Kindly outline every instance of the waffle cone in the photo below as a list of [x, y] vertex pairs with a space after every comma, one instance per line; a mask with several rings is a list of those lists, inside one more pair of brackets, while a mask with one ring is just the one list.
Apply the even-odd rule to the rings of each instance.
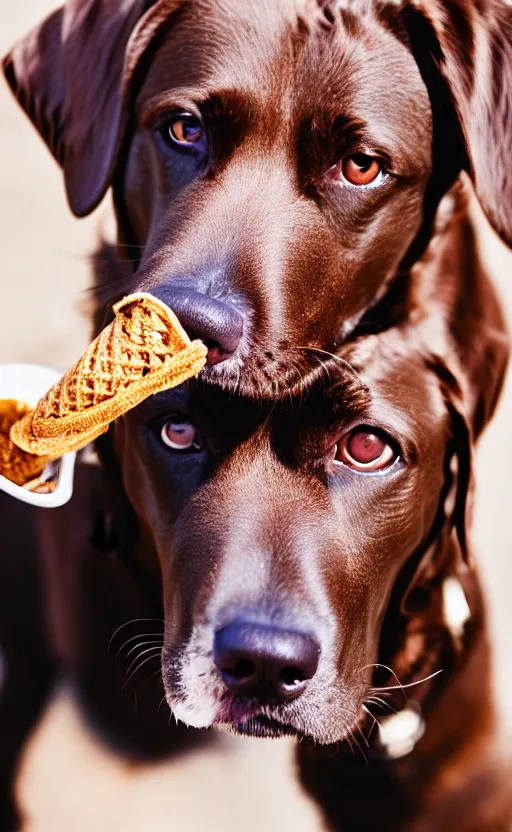
[[83, 356], [39, 402], [35, 408], [13, 424], [10, 430], [10, 439], [14, 446], [31, 455], [55, 459], [71, 451], [79, 450], [106, 431], [113, 421], [139, 404], [149, 396], [180, 384], [198, 373], [206, 362], [207, 349], [201, 341], [191, 342], [173, 312], [161, 301], [149, 294], [137, 293], [126, 297], [114, 306], [115, 318], [91, 344]]
[[15, 445], [9, 437], [11, 427], [29, 411], [28, 405], [14, 400], [5, 400], [0, 403], [0, 473], [14, 483], [21, 486], [37, 478], [41, 473], [46, 465], [50, 461], [48, 457], [27, 454]]

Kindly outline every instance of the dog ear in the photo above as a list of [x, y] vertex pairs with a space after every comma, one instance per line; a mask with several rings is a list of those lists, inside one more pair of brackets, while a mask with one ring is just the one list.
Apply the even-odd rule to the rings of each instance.
[[402, 13], [413, 50], [433, 100], [439, 97], [439, 90], [431, 90], [432, 84], [441, 83], [443, 95], [447, 98], [457, 117], [454, 130], [446, 108], [441, 107], [440, 117], [442, 121], [441, 156], [446, 157], [453, 146], [455, 132], [459, 132], [459, 169], [465, 169], [470, 174], [479, 200], [492, 226], [508, 245], [512, 247], [512, 168], [510, 161], [512, 146], [512, 7], [503, 0], [484, 0], [478, 3], [467, 0], [411, 0]]
[[441, 391], [450, 419], [450, 436], [447, 444], [444, 464], [445, 470], [444, 487], [440, 496], [437, 513], [427, 543], [406, 566], [403, 577], [403, 583], [400, 593], [400, 611], [407, 616], [422, 615], [431, 601], [432, 589], [440, 586], [446, 577], [459, 575], [464, 568], [470, 566], [470, 553], [468, 543], [468, 532], [471, 516], [473, 446], [470, 423], [465, 408], [463, 394], [456, 377], [441, 357], [432, 354], [427, 361], [427, 367], [438, 379]]
[[405, 608], [412, 588], [420, 584], [429, 584], [441, 574], [456, 573], [462, 563], [469, 563], [468, 530], [471, 512], [473, 445], [493, 415], [505, 375], [510, 349], [499, 301], [480, 259], [473, 226], [468, 215], [466, 190], [458, 184], [440, 206], [437, 230], [430, 249], [411, 276], [412, 288], [421, 322], [415, 324], [413, 312], [408, 328], [411, 338], [420, 337], [427, 370], [435, 376], [449, 417], [450, 431], [445, 460], [445, 487], [440, 497], [439, 508], [427, 549], [415, 565], [403, 602]]
[[471, 505], [473, 441], [471, 424], [463, 392], [455, 374], [439, 356], [432, 356], [428, 367], [437, 375], [445, 403], [450, 417], [451, 437], [448, 445], [445, 463], [446, 469], [446, 487], [441, 508], [446, 533], [450, 535], [455, 531], [458, 548], [464, 562], [469, 563], [468, 532]]
[[[446, 401], [459, 424], [465, 423], [471, 444], [475, 442], [492, 416], [502, 388], [510, 353], [510, 346], [501, 305], [482, 258], [470, 213], [467, 189], [463, 183], [458, 183], [440, 204], [434, 236], [423, 260], [411, 274], [411, 290], [417, 312], [412, 315], [411, 337], [420, 337], [427, 363], [439, 378]], [[418, 312], [420, 324], [413, 322]]]
[[129, 118], [128, 98], [136, 75], [148, 46], [177, 4], [177, 0], [160, 0], [154, 5], [148, 0], [69, 0], [64, 8], [58, 10], [15, 45], [3, 62], [5, 76], [15, 96], [63, 169], [70, 208], [78, 217], [88, 214], [98, 205], [108, 188], [122, 143]]
[[[450, 416], [456, 487], [453, 506], [453, 521], [462, 554], [467, 558], [468, 497], [471, 487], [473, 446], [494, 413], [504, 380], [509, 358], [510, 346], [499, 300], [480, 259], [473, 226], [466, 209], [463, 188], [455, 197], [456, 208], [444, 242], [438, 247], [437, 256], [426, 267], [435, 270], [436, 280], [432, 285], [432, 299], [427, 314], [438, 319], [440, 312], [443, 321], [444, 333], [438, 342], [439, 350], [426, 361], [438, 379], [442, 394]], [[430, 334], [426, 334], [425, 346], [428, 350]]]

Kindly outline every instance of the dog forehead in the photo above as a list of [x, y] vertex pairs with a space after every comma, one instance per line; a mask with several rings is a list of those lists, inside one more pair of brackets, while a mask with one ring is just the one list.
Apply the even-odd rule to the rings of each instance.
[[379, 19], [377, 12], [360, 15], [351, 11], [349, 17], [338, 11], [334, 25], [327, 25], [319, 1], [315, 0], [251, 0], [241, 3], [236, 0], [193, 0], [180, 8], [155, 52], [141, 92], [142, 101], [150, 99], [166, 90], [190, 90], [196, 99], [203, 100], [216, 93], [233, 91], [251, 97], [252, 102], [278, 100], [283, 107], [288, 99], [300, 106], [314, 101], [317, 106], [343, 109], [350, 97], [363, 116], [379, 110], [388, 111], [388, 96], [393, 95], [393, 119], [407, 112], [412, 94], [417, 96], [417, 106], [428, 112], [428, 97], [418, 69], [409, 50]]
[[369, 336], [350, 352], [351, 360], [359, 370], [371, 394], [370, 416], [376, 419], [385, 418], [388, 424], [404, 437], [409, 437], [420, 453], [431, 453], [434, 447], [441, 449], [447, 438], [449, 419], [438, 377], [428, 368], [424, 353], [419, 344], [413, 346], [399, 330], [392, 331], [376, 336]]

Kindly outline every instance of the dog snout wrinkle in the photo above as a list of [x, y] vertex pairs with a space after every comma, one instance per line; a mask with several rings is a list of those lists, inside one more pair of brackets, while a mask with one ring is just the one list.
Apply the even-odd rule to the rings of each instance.
[[216, 632], [214, 642], [214, 660], [228, 688], [236, 694], [256, 697], [262, 702], [286, 701], [298, 697], [316, 673], [320, 652], [319, 646], [309, 635], [254, 623], [238, 619]]
[[153, 290], [153, 294], [163, 301], [175, 312], [184, 328], [191, 338], [199, 338], [205, 342], [209, 348], [208, 357], [208, 363], [212, 364], [217, 363], [230, 357], [236, 352], [242, 338], [244, 325], [244, 319], [242, 315], [233, 304], [215, 299], [190, 287], [176, 286], [166, 284]]

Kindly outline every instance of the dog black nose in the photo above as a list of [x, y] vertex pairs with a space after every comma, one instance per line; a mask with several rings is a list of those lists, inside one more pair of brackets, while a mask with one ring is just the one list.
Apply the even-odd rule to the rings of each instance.
[[174, 286], [170, 283], [162, 285], [153, 290], [153, 294], [168, 305], [175, 313], [189, 336], [203, 340], [209, 349], [208, 354], [208, 364], [214, 364], [231, 357], [239, 345], [243, 332], [243, 315], [231, 304], [217, 300], [205, 294], [188, 287]]
[[289, 631], [245, 621], [239, 619], [216, 632], [214, 642], [214, 660], [226, 684], [231, 691], [246, 696], [255, 696], [262, 701], [281, 701], [295, 698], [302, 692], [317, 670], [320, 650], [317, 644], [310, 636], [297, 632]]

